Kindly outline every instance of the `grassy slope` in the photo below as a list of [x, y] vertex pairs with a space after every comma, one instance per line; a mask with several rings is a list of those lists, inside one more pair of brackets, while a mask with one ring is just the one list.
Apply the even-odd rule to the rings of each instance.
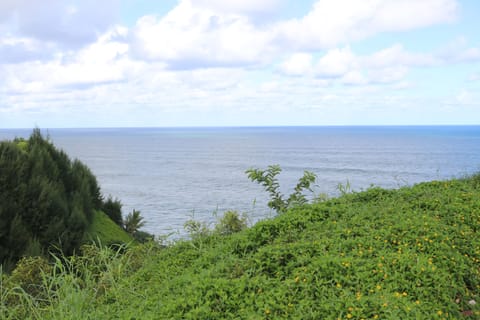
[[99, 242], [105, 245], [124, 243], [129, 243], [133, 241], [132, 237], [116, 224], [104, 213], [100, 211], [96, 211], [94, 217], [93, 221], [86, 232], [84, 238], [84, 243], [91, 243], [92, 241]]
[[[71, 317], [59, 311], [62, 306], [69, 311], [74, 304], [62, 301], [42, 318], [119, 319], [276, 319], [280, 318], [301, 319], [430, 319], [480, 317], [480, 175], [472, 179], [425, 183], [393, 191], [373, 189], [293, 210], [272, 220], [264, 221], [245, 231], [226, 238], [215, 236], [178, 243], [165, 249], [138, 246], [130, 258], [130, 263], [136, 265], [135, 269], [123, 273], [100, 295], [81, 305], [77, 303]], [[71, 301], [80, 301], [80, 296], [90, 296], [80, 290], [71, 297]], [[472, 300], [478, 303], [474, 306], [468, 303]]]

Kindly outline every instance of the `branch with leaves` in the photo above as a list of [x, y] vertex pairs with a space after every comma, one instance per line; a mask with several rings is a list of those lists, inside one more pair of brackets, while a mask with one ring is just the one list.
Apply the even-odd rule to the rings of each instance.
[[293, 191], [285, 201], [283, 194], [279, 190], [280, 187], [277, 176], [282, 171], [279, 165], [270, 165], [266, 170], [256, 169], [248, 169], [246, 173], [251, 181], [261, 184], [270, 195], [270, 200], [267, 205], [278, 213], [282, 213], [293, 206], [303, 205], [308, 202], [308, 201], [304, 193], [305, 190], [312, 192], [311, 186], [315, 183], [317, 176], [313, 173], [309, 171], [304, 171], [304, 175], [299, 180]]

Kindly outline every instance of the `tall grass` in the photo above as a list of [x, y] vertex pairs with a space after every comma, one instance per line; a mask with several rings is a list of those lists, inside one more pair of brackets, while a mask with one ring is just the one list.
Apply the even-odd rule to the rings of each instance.
[[81, 247], [81, 255], [65, 256], [61, 254], [52, 254], [52, 262], [48, 263], [45, 259], [39, 257], [22, 259], [10, 277], [1, 272], [0, 293], [0, 319], [86, 319], [95, 318], [95, 306], [113, 297], [107, 297], [107, 292], [116, 292], [116, 286], [120, 283], [121, 279], [138, 267], [138, 261], [132, 261], [135, 257], [135, 250], [126, 254], [126, 245], [120, 245], [115, 248], [92, 244]]

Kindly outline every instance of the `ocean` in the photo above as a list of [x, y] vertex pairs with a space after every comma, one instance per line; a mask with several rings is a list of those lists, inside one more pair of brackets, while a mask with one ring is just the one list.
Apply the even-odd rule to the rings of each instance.
[[[185, 234], [183, 224], [191, 218], [211, 224], [226, 210], [235, 210], [248, 213], [251, 223], [275, 214], [267, 207], [268, 197], [262, 187], [250, 181], [245, 173], [248, 168], [264, 168], [272, 164], [279, 164], [283, 170], [279, 177], [282, 192], [289, 194], [305, 169], [314, 172], [318, 177], [314, 193], [335, 196], [339, 194], [338, 184], [349, 185], [352, 191], [360, 191], [373, 185], [388, 188], [396, 188], [424, 181], [460, 177], [480, 171], [480, 126], [370, 126], [340, 127], [250, 127], [228, 128], [130, 128], [86, 129], [41, 129], [44, 134], [48, 134], [55, 145], [66, 151], [71, 158], [77, 158], [89, 166], [97, 178], [104, 194], [122, 200], [124, 216], [133, 209], [140, 210], [146, 221], [145, 231], [160, 235], [181, 236]], [[0, 129], [0, 140], [18, 137], [28, 137], [32, 130], [24, 129]]]

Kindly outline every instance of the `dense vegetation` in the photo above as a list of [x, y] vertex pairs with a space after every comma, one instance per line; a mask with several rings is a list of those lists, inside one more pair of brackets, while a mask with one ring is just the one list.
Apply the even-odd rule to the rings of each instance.
[[57, 149], [48, 139], [43, 137], [39, 129], [35, 129], [28, 140], [20, 138], [10, 141], [0, 141], [0, 260], [3, 270], [10, 270], [21, 257], [40, 256], [49, 257], [52, 251], [66, 255], [74, 253], [83, 243], [95, 241], [108, 245], [116, 243], [127, 243], [133, 241], [132, 237], [142, 241], [152, 238], [150, 234], [137, 230], [144, 224], [140, 212], [135, 210], [123, 220], [120, 201], [111, 197], [104, 200], [95, 176], [80, 160], [72, 160], [62, 151]]
[[[192, 239], [162, 245], [150, 243], [125, 250], [91, 246], [83, 247], [83, 256], [60, 258], [52, 265], [40, 259], [24, 259], [0, 287], [0, 317], [7, 319], [27, 318], [36, 319], [222, 319], [443, 319], [480, 318], [480, 174], [470, 178], [424, 183], [395, 190], [374, 188], [361, 192], [349, 193], [334, 199], [293, 207], [275, 218], [260, 222], [243, 232], [243, 220], [232, 211], [214, 230], [209, 231], [191, 222]], [[35, 278], [29, 270], [43, 269], [40, 277]], [[237, 228], [228, 228], [229, 224], [241, 226]]]
[[40, 255], [47, 249], [56, 248], [67, 254], [72, 253], [80, 244], [85, 231], [92, 222], [95, 210], [101, 209], [102, 199], [96, 179], [87, 167], [78, 160], [71, 161], [65, 153], [56, 149], [51, 142], [41, 136], [40, 130], [36, 128], [28, 140], [18, 139], [11, 141], [4, 141], [0, 143], [0, 263], [8, 266], [14, 263], [21, 257], [25, 255]]

